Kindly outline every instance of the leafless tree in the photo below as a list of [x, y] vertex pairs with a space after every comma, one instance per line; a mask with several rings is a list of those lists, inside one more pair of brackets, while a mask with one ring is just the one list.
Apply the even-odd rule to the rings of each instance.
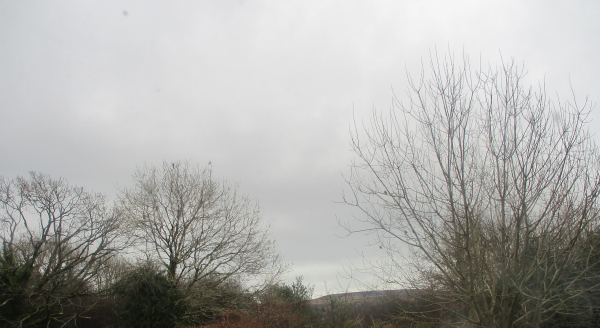
[[19, 177], [13, 180], [0, 178], [0, 209], [1, 229], [0, 234], [3, 250], [0, 268], [0, 287], [2, 291], [0, 309], [3, 325], [49, 325], [76, 319], [84, 304], [91, 305], [88, 297], [102, 291], [93, 282], [104, 265], [119, 249], [118, 236], [119, 218], [106, 203], [105, 196], [88, 192], [81, 188], [70, 186], [63, 179], [55, 180], [46, 175], [32, 172], [29, 179]]
[[[583, 247], [585, 236], [598, 227], [599, 153], [586, 128], [590, 105], [549, 99], [542, 83], [537, 90], [524, 84], [524, 70], [513, 61], [503, 62], [499, 68], [473, 69], [465, 55], [459, 64], [453, 56], [432, 54], [430, 76], [423, 70], [418, 81], [408, 77], [410, 87], [404, 102], [395, 97], [394, 106], [387, 118], [375, 110], [370, 125], [354, 129], [351, 144], [357, 157], [348, 180], [352, 193], [344, 196], [346, 203], [361, 208], [369, 232], [375, 232], [382, 247], [391, 257], [392, 281], [412, 281], [416, 288], [433, 290], [437, 303], [453, 314], [453, 323], [493, 327], [539, 326], [560, 314], [569, 315], [581, 314], [597, 304], [576, 307], [573, 301], [598, 287], [597, 273], [592, 272], [598, 250]], [[409, 251], [413, 256], [401, 257]]]
[[131, 234], [141, 241], [140, 251], [147, 259], [157, 261], [162, 264], [169, 278], [175, 281], [189, 291], [195, 288], [199, 281], [205, 280], [216, 286], [230, 279], [253, 279], [261, 275], [278, 275], [282, 267], [273, 244], [268, 235], [268, 227], [263, 222], [259, 207], [248, 198], [238, 194], [237, 187], [213, 177], [210, 165], [204, 168], [184, 162], [169, 163], [164, 162], [162, 168], [144, 166], [137, 169], [133, 176], [135, 186], [122, 192], [120, 198], [120, 209], [130, 223]]

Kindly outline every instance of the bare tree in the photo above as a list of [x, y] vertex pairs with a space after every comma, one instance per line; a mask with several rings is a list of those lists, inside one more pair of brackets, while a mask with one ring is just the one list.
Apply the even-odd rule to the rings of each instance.
[[13, 180], [0, 178], [1, 237], [3, 249], [0, 266], [0, 286], [2, 290], [0, 312], [3, 325], [7, 324], [16, 326], [61, 323], [75, 319], [85, 309], [81, 306], [93, 304], [86, 297], [102, 291], [93, 283], [104, 265], [119, 249], [117, 241], [118, 233], [118, 218], [106, 202], [103, 195], [87, 192], [81, 188], [70, 186], [63, 180], [53, 180], [49, 176], [32, 172], [29, 179], [19, 177]]
[[[344, 196], [346, 203], [361, 208], [369, 231], [377, 233], [379, 244], [391, 255], [393, 275], [386, 277], [390, 281], [412, 281], [415, 287], [433, 291], [437, 303], [453, 314], [455, 324], [468, 324], [492, 327], [512, 327], [518, 325], [540, 326], [558, 314], [571, 315], [580, 314], [597, 305], [574, 306], [574, 301], [598, 286], [593, 273], [592, 253], [599, 251], [583, 247], [585, 234], [598, 228], [599, 153], [585, 126], [590, 105], [586, 103], [550, 101], [542, 84], [537, 91], [523, 84], [524, 70], [512, 61], [504, 62], [500, 68], [472, 69], [465, 55], [461, 66], [450, 54], [441, 59], [435, 53], [431, 58], [431, 75], [426, 77], [424, 69], [418, 82], [409, 77], [408, 97], [403, 103], [396, 98], [388, 118], [375, 111], [371, 123], [362, 130], [355, 128], [351, 144], [357, 157], [348, 181], [353, 193]], [[400, 269], [405, 248], [414, 255], [406, 258], [411, 265]]]
[[199, 281], [205, 280], [216, 286], [230, 279], [251, 279], [263, 274], [277, 275], [281, 268], [278, 256], [275, 251], [273, 242], [268, 238], [268, 226], [264, 225], [259, 207], [244, 196], [239, 195], [236, 187], [213, 177], [210, 165], [204, 168], [184, 162], [169, 163], [164, 162], [162, 168], [146, 166], [138, 168], [133, 175], [135, 186], [121, 193], [120, 208], [131, 224], [131, 233], [142, 241], [139, 251], [148, 259], [160, 262], [166, 271], [168, 277], [189, 291], [196, 286]]

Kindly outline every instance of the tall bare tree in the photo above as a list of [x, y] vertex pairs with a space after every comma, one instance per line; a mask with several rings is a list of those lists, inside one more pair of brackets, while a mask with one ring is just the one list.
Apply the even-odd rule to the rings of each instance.
[[[450, 54], [440, 58], [434, 53], [431, 57], [430, 76], [423, 69], [419, 81], [408, 77], [410, 87], [404, 102], [395, 97], [394, 106], [387, 118], [375, 110], [371, 123], [360, 130], [356, 128], [352, 136], [352, 146], [357, 157], [348, 180], [352, 193], [345, 196], [345, 202], [361, 209], [370, 231], [377, 233], [378, 241], [391, 257], [394, 274], [387, 278], [392, 281], [413, 281], [416, 288], [433, 290], [432, 299], [453, 314], [455, 325], [469, 324], [492, 327], [539, 326], [557, 316], [582, 314], [598, 304], [573, 305], [598, 286], [594, 276], [593, 249], [584, 247], [586, 234], [598, 228], [599, 152], [585, 127], [590, 105], [550, 100], [542, 85], [536, 90], [524, 84], [524, 69], [510, 60], [498, 68], [472, 69], [466, 56], [458, 64]], [[414, 255], [406, 258], [411, 265], [401, 268], [405, 248]]]
[[0, 214], [1, 224], [0, 237], [2, 241], [3, 252], [0, 258], [0, 320], [3, 326], [53, 325], [76, 319], [90, 302], [89, 297], [101, 291], [95, 280], [105, 264], [120, 248], [118, 241], [119, 218], [106, 203], [104, 195], [87, 192], [82, 188], [70, 186], [63, 179], [55, 180], [46, 175], [32, 172], [29, 179], [19, 177], [13, 180], [0, 178]]
[[148, 259], [160, 262], [166, 271], [169, 278], [191, 291], [200, 280], [211, 281], [215, 286], [229, 279], [248, 279], [264, 274], [278, 274], [281, 268], [278, 256], [268, 235], [268, 227], [263, 222], [259, 207], [248, 198], [238, 194], [237, 187], [213, 177], [210, 165], [204, 168], [184, 162], [164, 163], [161, 168], [146, 166], [138, 168], [133, 175], [135, 186], [122, 192], [120, 199], [120, 209], [131, 224], [131, 233], [141, 240], [140, 250]]

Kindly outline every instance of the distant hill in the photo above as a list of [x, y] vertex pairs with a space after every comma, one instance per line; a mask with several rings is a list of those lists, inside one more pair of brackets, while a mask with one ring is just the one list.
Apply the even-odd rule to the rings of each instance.
[[324, 296], [308, 301], [313, 307], [323, 307], [328, 305], [332, 298], [342, 299], [343, 300], [354, 305], [367, 304], [371, 304], [391, 299], [405, 299], [409, 297], [411, 290], [403, 289], [399, 290], [393, 290], [373, 291], [357, 292], [333, 294]]

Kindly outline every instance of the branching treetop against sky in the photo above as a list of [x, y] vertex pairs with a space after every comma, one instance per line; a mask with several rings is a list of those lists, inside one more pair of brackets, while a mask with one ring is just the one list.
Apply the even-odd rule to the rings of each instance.
[[[406, 91], [406, 71], [418, 77], [422, 61], [427, 64], [430, 51], [468, 53], [472, 62], [496, 65], [512, 57], [526, 66], [530, 83], [545, 78], [547, 92], [560, 94], [564, 101], [571, 96], [571, 85], [579, 101], [600, 99], [600, 3], [593, 1], [220, 1], [0, 1], [0, 174], [10, 177], [37, 170], [113, 197], [117, 188], [131, 185], [131, 175], [136, 165], [180, 159], [212, 164], [217, 175], [240, 183], [242, 191], [259, 200], [284, 259], [293, 264], [291, 276], [305, 275], [305, 281], [316, 284], [316, 295], [346, 287], [348, 282], [335, 276], [352, 262], [360, 264], [360, 251], [370, 258], [377, 257], [378, 246], [369, 246], [369, 236], [344, 237], [337, 220], [347, 221], [357, 214], [339, 204], [350, 159], [349, 128], [354, 116], [358, 122], [369, 119], [372, 108], [390, 109], [393, 92], [401, 99]], [[598, 130], [600, 114], [593, 113], [592, 132]]]

